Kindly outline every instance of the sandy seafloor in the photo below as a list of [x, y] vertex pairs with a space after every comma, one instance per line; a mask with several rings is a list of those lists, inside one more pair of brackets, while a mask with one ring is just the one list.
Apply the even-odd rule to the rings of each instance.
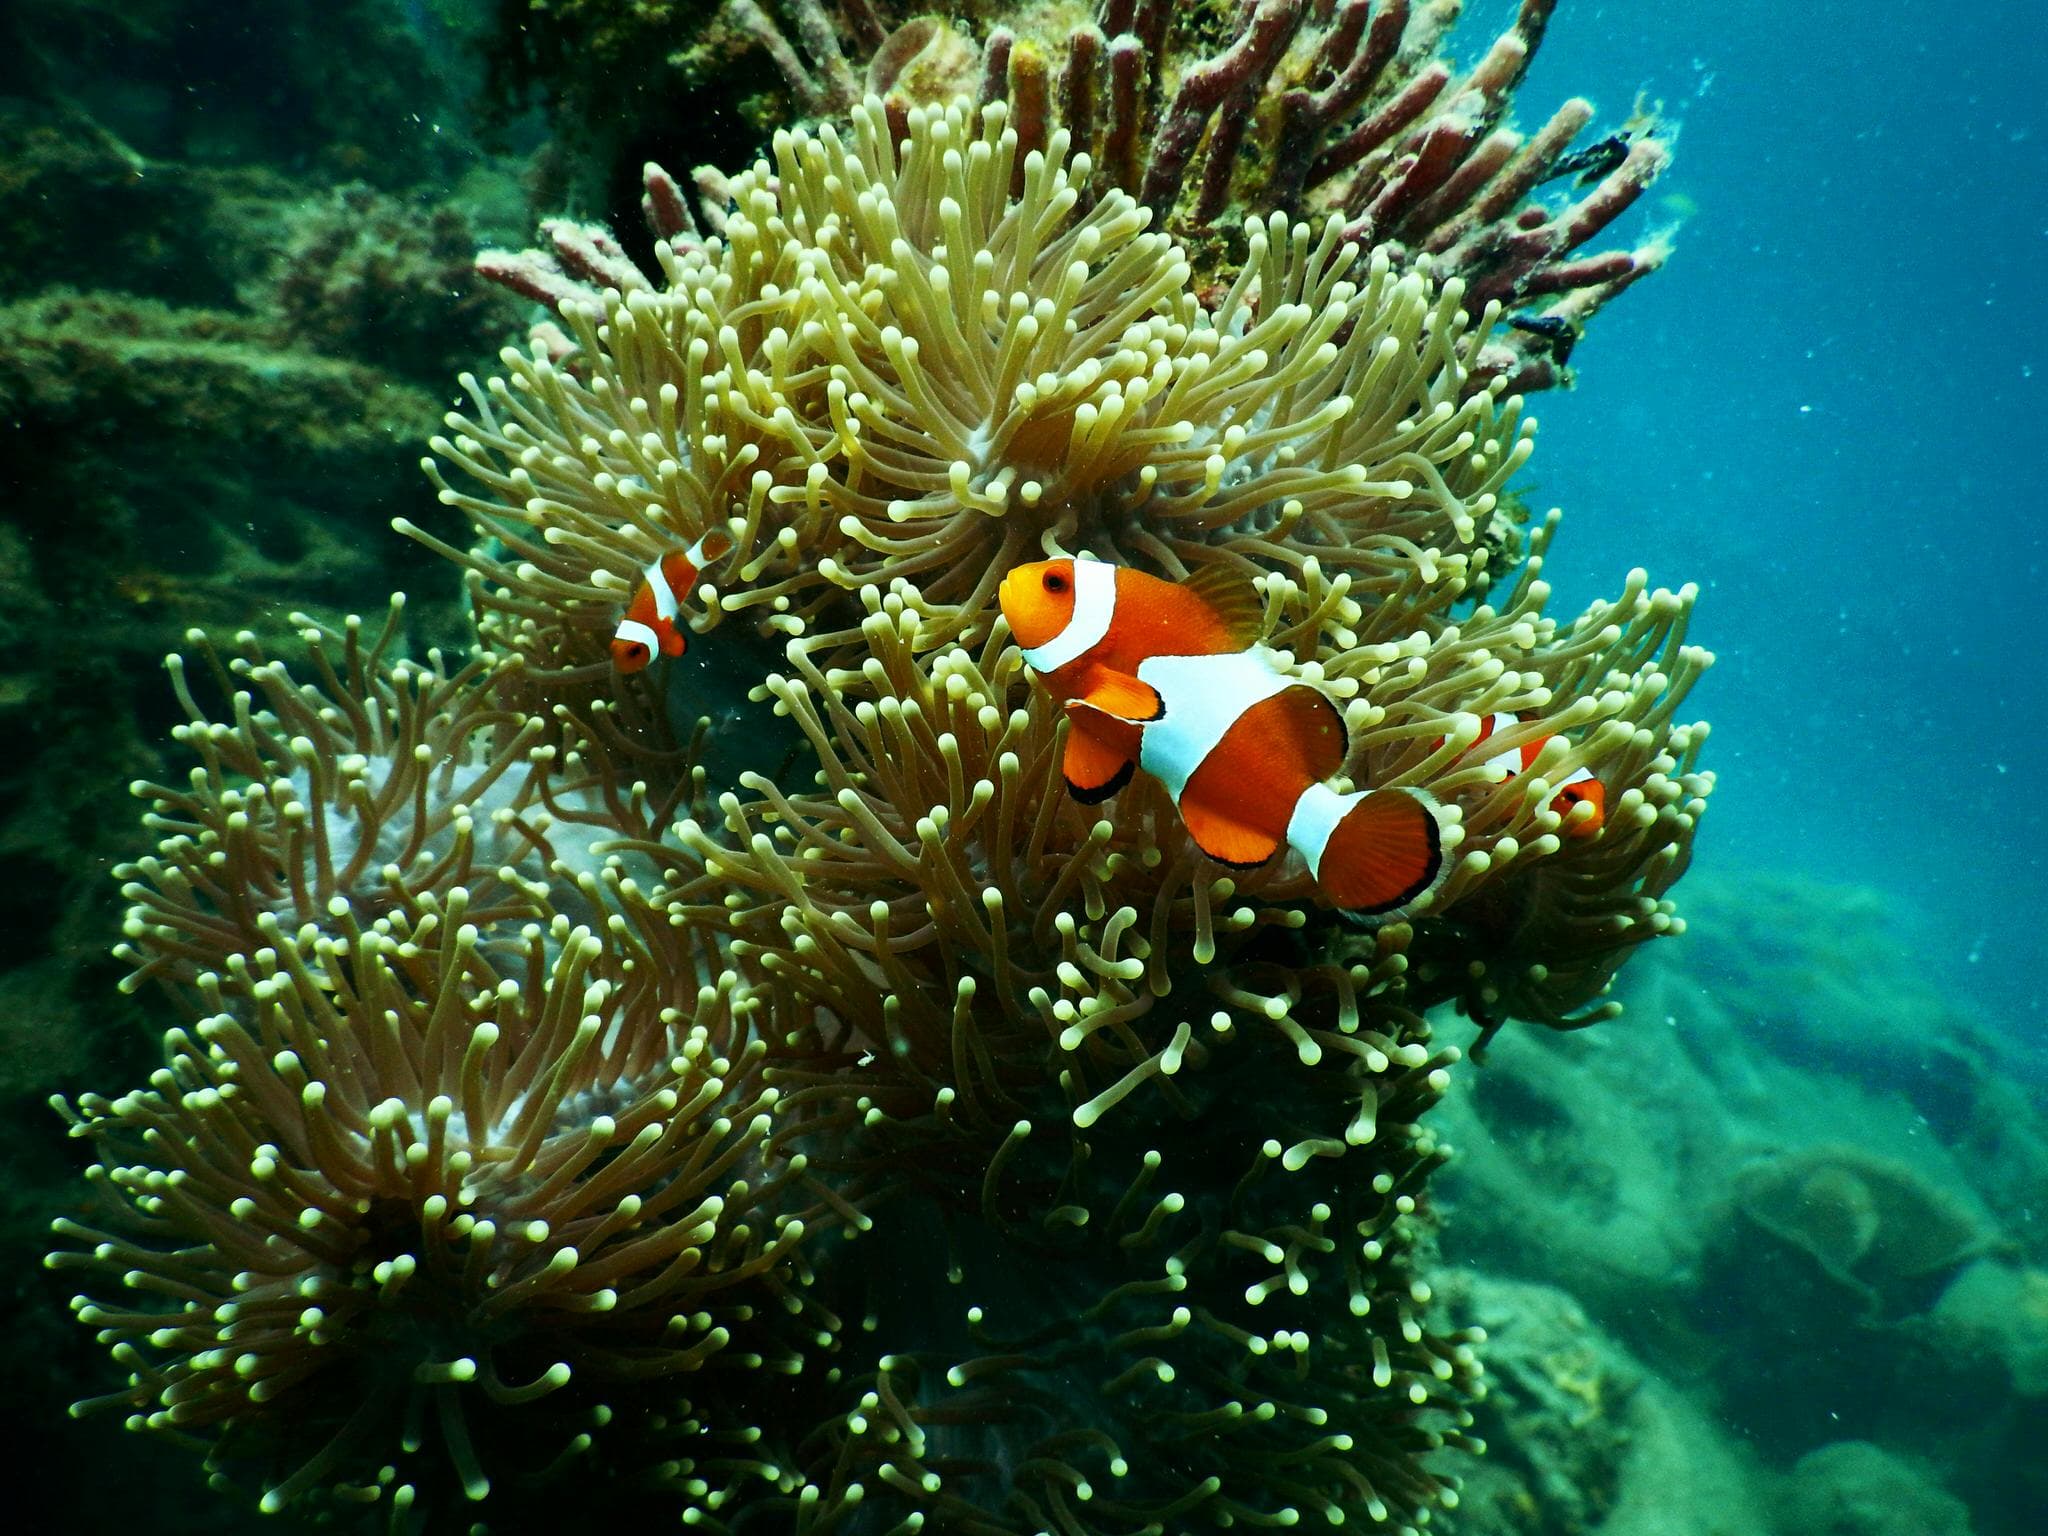
[[[1545, 398], [1532, 498], [1569, 512], [1550, 570], [1565, 612], [1609, 588], [1623, 563], [1704, 588], [1694, 633], [1721, 658], [1691, 706], [1711, 720], [1718, 788], [1681, 901], [1690, 931], [1636, 959], [1621, 985], [1627, 1017], [1579, 1035], [1510, 1027], [1438, 1114], [1458, 1156], [1443, 1178], [1445, 1288], [1491, 1328], [1488, 1441], [1451, 1530], [1616, 1536], [2028, 1536], [2048, 1530], [2048, 1071], [2041, 761], [2048, 739], [2039, 603], [2048, 511], [2037, 461], [2048, 350], [2047, 11], [1983, 0], [1947, 8], [1566, 0], [1524, 98], [1660, 96], [1683, 125], [1679, 159], [1641, 219], [1684, 218], [1671, 265], [1598, 320], [1574, 391]], [[307, 7], [297, 43], [171, 2], [116, 9], [38, 0], [0, 20], [0, 474], [8, 489], [0, 535], [0, 707], [11, 749], [0, 773], [0, 1087], [4, 1086], [11, 1499], [71, 1532], [239, 1529], [261, 1523], [205, 1496], [190, 1460], [61, 1409], [112, 1382], [36, 1261], [73, 1157], [46, 1121], [45, 1095], [138, 1078], [160, 1022], [112, 991], [110, 866], [140, 838], [120, 783], [151, 768], [171, 717], [156, 660], [185, 627], [273, 623], [290, 606], [331, 615], [398, 584], [422, 595], [419, 639], [452, 633], [452, 595], [435, 565], [375, 530], [435, 510], [412, 465], [457, 369], [488, 357], [522, 313], [465, 277], [476, 244], [517, 240], [574, 179], [521, 121], [487, 154], [464, 121], [470, 87], [433, 6]], [[289, 252], [358, 239], [371, 281], [345, 293], [294, 290]], [[1510, 7], [1472, 5], [1472, 36]]]

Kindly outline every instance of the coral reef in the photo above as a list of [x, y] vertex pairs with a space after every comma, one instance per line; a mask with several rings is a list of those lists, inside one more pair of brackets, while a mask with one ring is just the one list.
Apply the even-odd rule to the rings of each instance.
[[1993, 1377], [1993, 1390], [2004, 1388], [2025, 1399], [2048, 1398], [2048, 1271], [2033, 1266], [2021, 1267], [1991, 1258], [1972, 1263], [1945, 1288], [1931, 1312], [1935, 1333], [1945, 1348], [1981, 1363]]
[[1807, 1147], [1780, 1159], [1753, 1163], [1738, 1171], [1733, 1190], [1734, 1207], [1755, 1230], [1745, 1232], [1746, 1262], [1755, 1263], [1755, 1239], [1762, 1234], [1809, 1258], [1822, 1276], [1853, 1294], [1867, 1316], [1878, 1317], [1925, 1310], [1926, 1300], [1968, 1262], [2000, 1246], [1994, 1231], [1965, 1199], [1920, 1177], [1910, 1166], [1843, 1144]]
[[1516, 1510], [1532, 1505], [1545, 1511], [1545, 1529], [1589, 1530], [1597, 1527], [1616, 1501], [1643, 1380], [1642, 1370], [1592, 1325], [1580, 1306], [1562, 1292], [1517, 1282], [1453, 1273], [1460, 1276], [1448, 1289], [1447, 1300], [1459, 1313], [1472, 1315], [1486, 1331], [1489, 1392], [1474, 1425], [1485, 1436], [1490, 1451], [1462, 1491], [1456, 1527], [1463, 1530], [1519, 1529]]
[[[1346, 240], [1343, 220], [1246, 219], [1244, 268], [1205, 298], [1185, 246], [1114, 186], [1096, 194], [1064, 128], [1028, 147], [1008, 105], [905, 108], [871, 96], [841, 129], [778, 132], [773, 159], [733, 178], [721, 234], [659, 245], [657, 284], [588, 228], [556, 226], [556, 244], [617, 279], [598, 299], [558, 294], [563, 347], [513, 351], [435, 443], [429, 473], [478, 534], [470, 548], [400, 521], [465, 572], [478, 644], [467, 666], [396, 660], [399, 608], [379, 633], [305, 620], [306, 666], [287, 669], [256, 636], [173, 669], [197, 766], [185, 786], [138, 784], [161, 847], [127, 869], [126, 961], [187, 1011], [146, 1091], [67, 1104], [103, 1210], [60, 1227], [80, 1313], [127, 1370], [130, 1424], [199, 1441], [222, 1482], [436, 1523], [563, 1454], [615, 1469], [588, 1498], [728, 1530], [762, 1518], [801, 1532], [1103, 1530], [1361, 1517], [1409, 1531], [1454, 1504], [1484, 1335], [1446, 1316], [1425, 1273], [1438, 1139], [1423, 1121], [1459, 1062], [1424, 1013], [1452, 1001], [1492, 1033], [1512, 1013], [1565, 1027], [1608, 1015], [1607, 984], [1638, 943], [1678, 928], [1669, 900], [1711, 782], [1675, 709], [1709, 657], [1683, 640], [1693, 595], [1628, 587], [1568, 625], [1543, 614], [1554, 513], [1532, 529], [1505, 484], [1529, 453], [1530, 422], [1485, 352], [1501, 306]], [[1084, 550], [1177, 576], [1216, 565], [1257, 580], [1268, 642], [1343, 707], [1352, 781], [1428, 790], [1450, 876], [1402, 919], [1360, 925], [1327, 908], [1298, 864], [1228, 871], [1203, 857], [1156, 785], [1083, 806], [1060, 780], [1064, 717], [1012, 646], [993, 588], [1019, 558]], [[690, 599], [697, 669], [612, 670], [608, 632], [648, 561], [720, 527], [733, 547]], [[1551, 786], [1582, 765], [1607, 786], [1599, 835], [1569, 838]], [[1544, 751], [1507, 780], [1466, 754], [1499, 711]], [[738, 728], [689, 729], [722, 676], [738, 679]]]
[[[191, 626], [259, 628], [275, 640], [289, 606], [338, 616], [355, 594], [391, 581], [392, 556], [362, 534], [398, 508], [432, 509], [389, 451], [432, 428], [446, 371], [485, 353], [513, 312], [468, 270], [470, 250], [487, 231], [445, 187], [473, 148], [416, 120], [447, 87], [397, 6], [370, 1], [318, 8], [318, 16], [251, 26], [165, 3], [109, 8], [41, 0], [9, 11], [0, 99], [0, 234], [0, 400], [10, 425], [10, 495], [27, 538], [7, 565], [9, 612], [27, 616], [8, 649], [6, 708], [48, 751], [19, 756], [0, 779], [4, 886], [37, 898], [9, 916], [23, 955], [54, 956], [38, 1006], [75, 1039], [119, 1037], [99, 1026], [104, 975], [83, 938], [110, 915], [102, 871], [127, 848], [126, 830], [99, 809], [132, 776], [161, 766], [150, 737], [164, 715], [157, 663]], [[264, 90], [244, 90], [243, 70], [263, 70]]]

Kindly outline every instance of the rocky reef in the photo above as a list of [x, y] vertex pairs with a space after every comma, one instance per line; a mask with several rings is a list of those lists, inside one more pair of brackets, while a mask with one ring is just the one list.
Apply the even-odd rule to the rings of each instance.
[[[123, 968], [108, 953], [123, 910], [111, 869], [138, 849], [128, 782], [171, 772], [167, 732], [177, 709], [162, 664], [193, 629], [288, 638], [294, 610], [337, 621], [367, 593], [414, 585], [413, 643], [460, 637], [460, 608], [384, 530], [392, 514], [438, 515], [406, 452], [439, 422], [449, 372], [489, 357], [520, 311], [470, 269], [478, 242], [512, 237], [531, 223], [518, 158], [487, 155], [462, 128], [464, 90], [399, 5], [370, 0], [241, 11], [158, 2], [115, 6], [31, 0], [0, 15], [0, 415], [6, 426], [7, 517], [0, 531], [6, 660], [0, 668], [0, 716], [15, 747], [0, 771], [0, 1040], [9, 1190], [0, 1242], [11, 1275], [34, 1273], [53, 1211], [73, 1208], [75, 1161], [41, 1131], [50, 1089], [148, 1074], [164, 1022], [115, 989]], [[138, 1441], [120, 1460], [122, 1476], [63, 1475], [88, 1463], [88, 1445], [58, 1436], [61, 1408], [105, 1362], [86, 1336], [52, 1326], [26, 1290], [5, 1347], [12, 1374], [34, 1387], [7, 1412], [12, 1454], [50, 1470], [78, 1521], [106, 1529], [161, 1466]], [[169, 1530], [200, 1512], [153, 1497]]]
[[[1547, 1350], [1553, 1371], [1586, 1354], [1599, 1358], [1600, 1420], [1638, 1422], [1605, 1383], [1632, 1380], [1695, 1427], [1655, 1457], [1618, 1445], [1590, 1474], [1555, 1450], [1526, 1481], [1527, 1506], [1484, 1530], [1840, 1533], [2033, 1531], [2048, 1510], [2034, 1453], [2048, 1407], [2041, 1365], [2048, 1338], [2041, 1197], [2048, 1167], [2040, 1065], [1947, 985], [1935, 985], [1912, 961], [1920, 916], [1870, 891], [1781, 873], [1715, 871], [1688, 884], [1696, 919], [1689, 942], [1631, 968], [1621, 987], [1630, 1022], [1599, 1037], [1505, 1033], [1482, 1072], [1461, 1074], [1432, 1121], [1457, 1152], [1441, 1179], [1446, 1260], [1566, 1292], [1584, 1309], [1585, 1335]], [[1543, 1484], [1616, 1488], [1604, 1523]], [[1669, 1489], [1718, 1465], [1729, 1492], [1692, 1501]]]
[[476, 242], [527, 221], [516, 179], [498, 174], [460, 134], [430, 131], [434, 113], [453, 110], [447, 79], [395, 5], [288, 7], [260, 26], [170, 3], [107, 7], [35, 0], [0, 23], [8, 63], [0, 84], [0, 407], [8, 424], [7, 658], [0, 696], [10, 730], [32, 746], [5, 767], [0, 849], [13, 984], [34, 996], [29, 1010], [8, 1009], [8, 1058], [76, 1071], [90, 1054], [135, 1038], [131, 1014], [108, 1029], [103, 934], [117, 911], [105, 871], [134, 845], [126, 816], [106, 809], [128, 779], [157, 769], [166, 712], [160, 662], [194, 626], [287, 635], [290, 607], [333, 617], [409, 569], [377, 533], [395, 511], [434, 516], [400, 449], [433, 429], [447, 372], [489, 354], [517, 312], [469, 270]]

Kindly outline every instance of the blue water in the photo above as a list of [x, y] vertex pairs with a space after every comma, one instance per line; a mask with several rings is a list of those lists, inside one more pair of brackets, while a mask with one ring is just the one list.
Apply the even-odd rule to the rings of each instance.
[[[1568, 510], [1550, 568], [1563, 613], [1614, 587], [1624, 563], [1643, 563], [1661, 583], [1701, 582], [1694, 635], [1720, 655], [1694, 706], [1715, 726], [1710, 761], [1721, 774], [1700, 857], [1725, 870], [1784, 867], [1886, 888], [1928, 914], [1926, 968], [1952, 977], [2031, 1042], [2048, 1017], [2040, 965], [2048, 910], [2040, 765], [2048, 740], [2048, 648], [2039, 616], [2048, 506], [2038, 455], [2048, 392], [2048, 105], [2038, 73], [2048, 54], [2048, 6], [1981, 0], [1945, 8], [1726, 0], [1708, 4], [1563, 5], [1520, 98], [1526, 117], [1580, 91], [1617, 119], [1640, 88], [1683, 124], [1676, 164], [1646, 200], [1645, 227], [1669, 221], [1689, 205], [1670, 265], [1603, 313], [1578, 353], [1579, 389], [1538, 402], [1543, 429], [1533, 470], [1542, 501]], [[1469, 11], [1465, 30], [1486, 37], [1513, 7], [1492, 1]]]

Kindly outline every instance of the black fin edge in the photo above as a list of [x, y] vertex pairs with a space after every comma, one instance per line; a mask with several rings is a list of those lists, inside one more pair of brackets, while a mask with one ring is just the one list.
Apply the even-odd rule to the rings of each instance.
[[1119, 770], [1105, 783], [1092, 789], [1084, 789], [1069, 779], [1065, 781], [1069, 792], [1076, 801], [1085, 805], [1099, 804], [1113, 796], [1129, 783], [1135, 771], [1135, 761], [1127, 759]]

